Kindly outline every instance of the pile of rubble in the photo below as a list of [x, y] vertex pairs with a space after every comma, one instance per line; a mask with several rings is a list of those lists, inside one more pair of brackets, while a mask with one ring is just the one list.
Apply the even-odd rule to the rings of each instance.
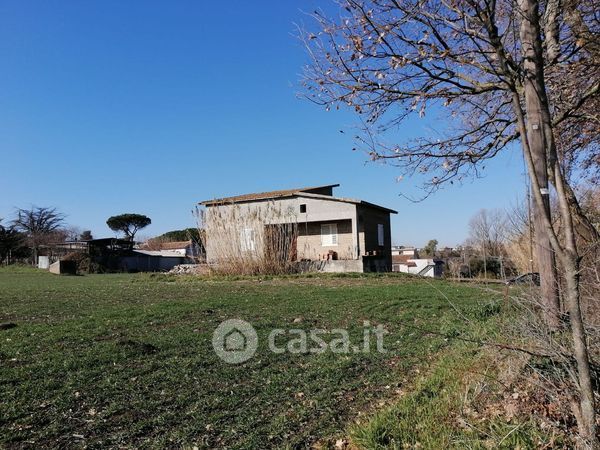
[[169, 273], [174, 274], [180, 275], [187, 274], [199, 275], [204, 274], [208, 274], [210, 271], [208, 264], [181, 264], [177, 265], [170, 270]]

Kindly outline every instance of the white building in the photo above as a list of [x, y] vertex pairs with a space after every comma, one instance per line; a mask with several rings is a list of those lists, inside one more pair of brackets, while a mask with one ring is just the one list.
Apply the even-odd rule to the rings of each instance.
[[420, 258], [417, 249], [413, 247], [392, 247], [392, 270], [395, 272], [400, 272], [427, 277], [438, 278], [443, 275], [443, 261], [431, 258]]

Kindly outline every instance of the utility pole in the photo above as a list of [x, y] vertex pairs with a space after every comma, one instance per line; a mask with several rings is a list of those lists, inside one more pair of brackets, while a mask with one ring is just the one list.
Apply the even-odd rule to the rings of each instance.
[[555, 256], [550, 244], [550, 232], [546, 227], [544, 217], [551, 217], [548, 176], [548, 145], [544, 131], [548, 121], [548, 116], [542, 112], [549, 109], [544, 82], [543, 65], [537, 62], [543, 61], [543, 51], [539, 37], [541, 33], [539, 27], [538, 4], [537, 0], [520, 0], [519, 4], [523, 14], [520, 29], [520, 34], [524, 59], [523, 65], [526, 75], [523, 80], [525, 99], [526, 123], [526, 138], [531, 152], [534, 174], [538, 182], [543, 203], [533, 202], [533, 219], [535, 231], [535, 252], [540, 278], [541, 292], [546, 323], [552, 328], [558, 328], [560, 324], [560, 309], [557, 280], [557, 272]]

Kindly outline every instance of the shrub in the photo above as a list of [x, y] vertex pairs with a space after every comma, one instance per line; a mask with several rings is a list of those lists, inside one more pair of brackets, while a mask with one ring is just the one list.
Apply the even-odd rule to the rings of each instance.
[[61, 259], [69, 261], [75, 261], [77, 268], [77, 273], [103, 273], [102, 266], [101, 266], [93, 260], [91, 256], [85, 253], [77, 252], [71, 252], [66, 255]]
[[298, 230], [295, 214], [291, 211], [281, 207], [272, 202], [253, 208], [249, 208], [245, 205], [229, 204], [218, 205], [199, 212], [199, 228], [206, 230], [201, 235], [204, 246], [212, 256], [211, 266], [214, 271], [221, 274], [251, 275], [284, 274], [297, 272], [296, 257], [296, 241]]

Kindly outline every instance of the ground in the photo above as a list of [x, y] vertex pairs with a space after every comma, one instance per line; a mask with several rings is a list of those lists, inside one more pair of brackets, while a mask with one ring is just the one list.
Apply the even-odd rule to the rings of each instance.
[[[0, 447], [129, 447], [268, 448], [346, 445], [347, 441], [370, 448], [424, 440], [443, 445], [463, 432], [456, 427], [448, 391], [459, 378], [458, 366], [468, 367], [479, 347], [465, 342], [459, 338], [491, 332], [500, 301], [494, 292], [471, 286], [397, 276], [336, 276], [232, 279], [138, 274], [58, 276], [35, 270], [0, 269], [0, 323], [17, 325], [0, 330]], [[273, 353], [267, 349], [267, 336], [273, 328], [324, 329], [347, 328], [353, 342], [362, 343], [363, 321], [385, 326], [384, 353], [377, 352], [373, 343], [370, 353], [314, 354]], [[212, 332], [224, 319], [245, 319], [257, 329], [259, 341], [257, 355], [240, 365], [227, 364], [219, 359], [211, 346]], [[420, 409], [411, 415], [415, 432], [407, 436], [405, 428], [389, 435], [381, 424], [410, 413], [411, 404]], [[418, 431], [429, 420], [444, 433]], [[423, 388], [431, 400], [426, 404], [435, 411], [423, 412]], [[424, 413], [428, 416], [421, 424], [413, 422]]]

